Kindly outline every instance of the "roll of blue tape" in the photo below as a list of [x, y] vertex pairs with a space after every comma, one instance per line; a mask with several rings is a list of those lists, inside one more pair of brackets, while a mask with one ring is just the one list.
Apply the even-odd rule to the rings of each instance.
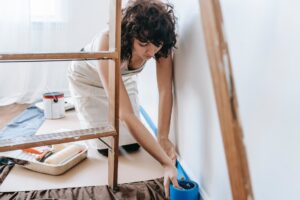
[[189, 180], [178, 180], [178, 182], [181, 187], [180, 189], [175, 188], [171, 183], [170, 186], [170, 200], [198, 200], [199, 198], [199, 188], [197, 183], [193, 181]]

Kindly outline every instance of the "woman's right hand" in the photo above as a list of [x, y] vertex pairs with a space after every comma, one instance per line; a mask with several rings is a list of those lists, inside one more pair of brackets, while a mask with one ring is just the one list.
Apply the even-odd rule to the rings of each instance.
[[180, 187], [177, 180], [177, 170], [175, 166], [171, 164], [163, 166], [164, 168], [164, 183], [165, 195], [168, 200], [170, 197], [169, 188], [171, 181], [173, 185], [174, 186], [177, 188], [181, 188]]
[[175, 148], [174, 145], [168, 138], [164, 139], [158, 138], [158, 142], [163, 149], [171, 160], [172, 160], [173, 165], [177, 164], [176, 163], [176, 159], [177, 159]]

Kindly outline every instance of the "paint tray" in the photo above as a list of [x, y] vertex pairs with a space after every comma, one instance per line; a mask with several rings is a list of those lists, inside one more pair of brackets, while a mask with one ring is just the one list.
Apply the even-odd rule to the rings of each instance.
[[71, 158], [61, 164], [56, 164], [58, 165], [44, 163], [36, 160], [36, 155], [22, 151], [23, 150], [18, 150], [6, 152], [0, 155], [2, 156], [13, 159], [17, 161], [16, 163], [21, 166], [30, 170], [46, 174], [54, 175], [58, 175], [62, 174], [83, 160], [87, 158], [87, 155], [88, 149], [85, 145], [81, 145], [84, 146], [84, 150], [80, 152]]

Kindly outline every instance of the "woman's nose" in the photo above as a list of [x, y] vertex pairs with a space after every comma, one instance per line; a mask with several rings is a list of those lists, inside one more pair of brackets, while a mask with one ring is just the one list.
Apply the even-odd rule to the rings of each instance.
[[152, 57], [158, 52], [159, 48], [152, 44], [150, 44], [146, 52], [146, 53], [148, 57]]

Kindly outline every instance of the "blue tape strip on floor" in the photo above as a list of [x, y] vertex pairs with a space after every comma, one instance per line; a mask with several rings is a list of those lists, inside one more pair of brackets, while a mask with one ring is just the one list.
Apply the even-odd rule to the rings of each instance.
[[44, 112], [35, 106], [30, 106], [32, 107], [29, 107], [19, 115], [15, 118], [5, 127], [0, 131], [0, 139], [11, 139], [17, 137], [26, 136], [30, 136], [35, 134], [44, 121], [45, 120], [44, 116]]
[[[144, 118], [147, 123], [150, 127], [155, 135], [157, 136], [157, 128], [151, 118], [142, 106], [140, 106], [140, 112]], [[177, 179], [180, 180], [184, 179], [186, 180], [190, 180], [188, 175], [187, 174], [184, 170], [179, 161], [177, 159], [176, 163], [177, 171], [178, 174]]]

